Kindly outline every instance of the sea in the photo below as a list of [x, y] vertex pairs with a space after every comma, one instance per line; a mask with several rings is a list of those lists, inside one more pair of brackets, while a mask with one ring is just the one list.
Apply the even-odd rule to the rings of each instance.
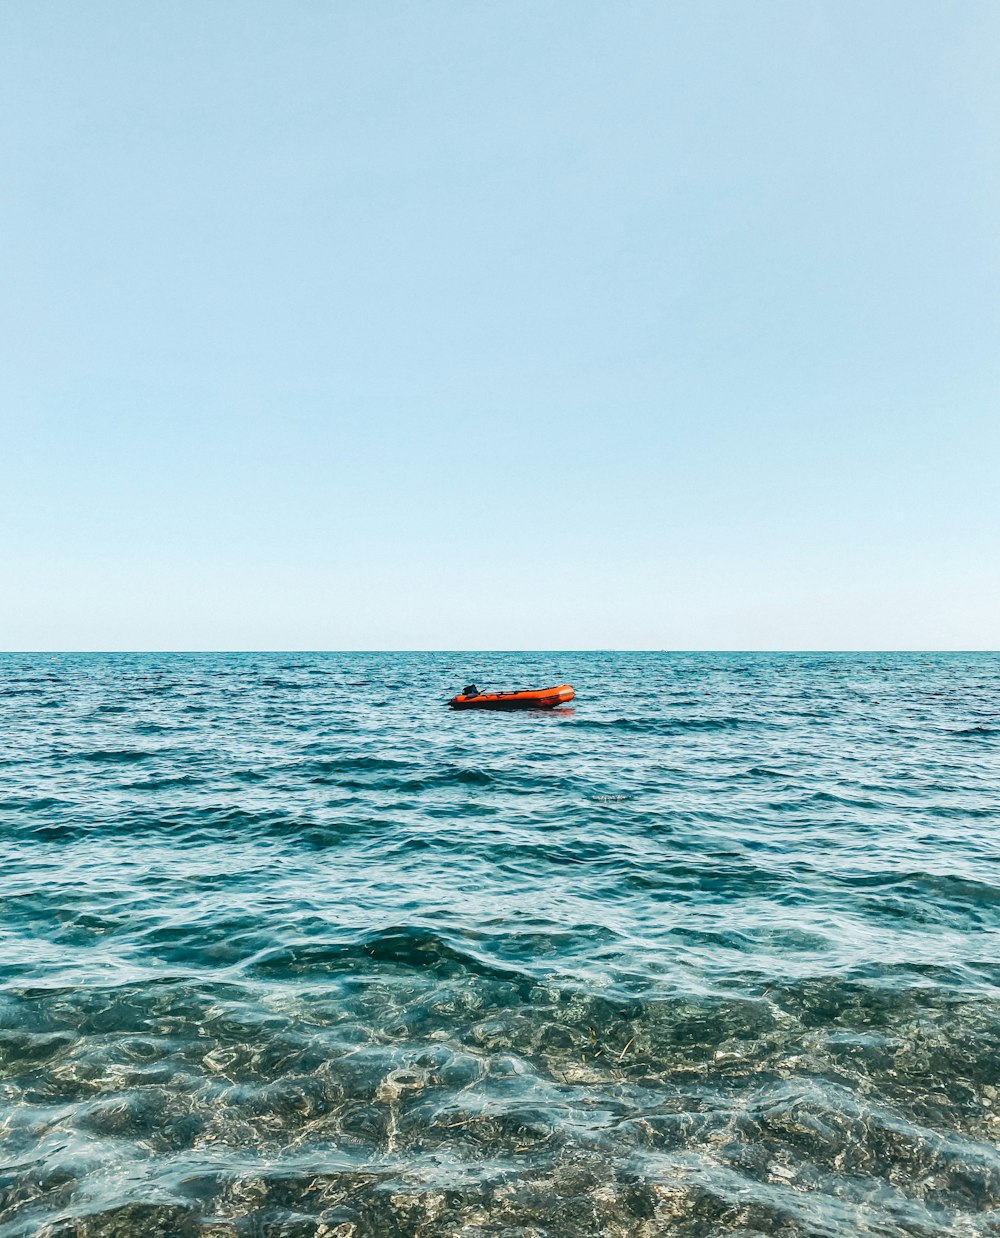
[[[8, 654], [0, 656], [0, 1238], [248, 1238], [708, 1236], [1000, 1235], [1000, 654], [477, 653]], [[555, 712], [451, 712], [446, 701], [471, 680], [488, 690], [573, 684], [577, 699]]]

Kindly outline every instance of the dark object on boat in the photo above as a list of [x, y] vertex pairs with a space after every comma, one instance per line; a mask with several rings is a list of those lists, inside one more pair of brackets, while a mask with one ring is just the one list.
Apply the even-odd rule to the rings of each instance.
[[480, 693], [475, 685], [470, 685], [448, 703], [456, 709], [550, 709], [567, 703], [575, 697], [574, 689], [570, 685], [565, 684], [549, 688], [518, 692], [496, 693]]

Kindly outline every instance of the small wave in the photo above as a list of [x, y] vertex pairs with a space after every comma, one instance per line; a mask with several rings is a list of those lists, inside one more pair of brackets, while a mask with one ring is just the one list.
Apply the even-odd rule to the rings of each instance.
[[958, 905], [968, 905], [972, 908], [990, 909], [1000, 905], [1000, 885], [975, 878], [952, 873], [913, 870], [904, 872], [862, 873], [841, 876], [836, 879], [844, 884], [860, 888], [892, 890], [897, 893], [909, 893], [919, 898], [921, 902], [931, 899], [936, 905], [943, 902]]
[[0, 800], [0, 809], [12, 809], [33, 812], [42, 811], [52, 808], [67, 806], [71, 801], [49, 796], [12, 796]]
[[127, 789], [136, 790], [153, 791], [172, 788], [204, 785], [205, 779], [191, 775], [174, 775], [136, 781], [122, 784]]
[[809, 803], [828, 804], [845, 807], [865, 809], [878, 809], [885, 806], [885, 801], [865, 797], [851, 796], [823, 790], [820, 790], [812, 793], [803, 800], [797, 802], [794, 806], [799, 807]]
[[372, 963], [411, 970], [432, 969], [440, 975], [466, 975], [521, 984], [532, 983], [525, 974], [513, 968], [502, 966], [453, 945], [440, 935], [428, 929], [404, 925], [397, 925], [370, 933], [358, 939], [320, 942], [310, 940], [267, 949], [257, 954], [245, 964], [245, 971], [255, 975], [277, 975], [300, 976], [317, 972], [370, 971]]
[[[495, 783], [494, 775], [480, 767], [446, 766], [413, 776], [414, 765], [410, 762], [367, 758], [353, 758], [348, 760], [313, 760], [301, 767], [302, 771], [311, 773], [311, 783], [351, 790], [366, 791], [398, 791], [408, 793], [416, 793], [433, 788], [453, 786], [487, 786]], [[372, 775], [363, 778], [357, 775]]]
[[450, 767], [421, 778], [403, 780], [393, 783], [393, 788], [409, 792], [415, 792], [434, 787], [461, 786], [488, 786], [494, 783], [494, 776], [485, 770], [474, 768]]
[[269, 779], [269, 774], [266, 770], [252, 769], [239, 770], [233, 773], [232, 777], [238, 781], [249, 783], [258, 783], [265, 782]]
[[299, 767], [301, 772], [308, 773], [315, 772], [324, 774], [382, 772], [412, 769], [412, 762], [398, 758], [366, 755], [350, 756], [343, 755], [332, 757], [313, 757]]
[[157, 755], [153, 752], [137, 749], [95, 749], [71, 754], [78, 760], [104, 764], [124, 764], [140, 762], [151, 759]]
[[749, 719], [736, 716], [725, 717], [655, 718], [649, 719], [622, 717], [615, 719], [600, 719], [586, 718], [574, 720], [573, 727], [589, 730], [655, 735], [683, 734], [689, 732], [700, 732], [729, 731], [748, 725], [759, 727], [765, 725], [759, 718]]

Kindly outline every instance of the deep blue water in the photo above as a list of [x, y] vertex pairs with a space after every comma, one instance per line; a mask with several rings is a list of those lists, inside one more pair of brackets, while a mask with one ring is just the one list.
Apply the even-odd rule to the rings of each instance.
[[[0, 1237], [437, 1235], [1000, 1235], [1000, 655], [570, 654], [2, 655], [0, 665]], [[442, 703], [471, 679], [493, 688], [575, 684], [574, 707], [551, 714], [452, 713]]]

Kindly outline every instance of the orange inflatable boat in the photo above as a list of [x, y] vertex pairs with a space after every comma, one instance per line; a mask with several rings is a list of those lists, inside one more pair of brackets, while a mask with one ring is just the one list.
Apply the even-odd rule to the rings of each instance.
[[574, 689], [567, 684], [536, 690], [500, 693], [481, 693], [473, 683], [467, 687], [449, 702], [451, 707], [457, 709], [548, 709], [565, 704], [574, 698]]

